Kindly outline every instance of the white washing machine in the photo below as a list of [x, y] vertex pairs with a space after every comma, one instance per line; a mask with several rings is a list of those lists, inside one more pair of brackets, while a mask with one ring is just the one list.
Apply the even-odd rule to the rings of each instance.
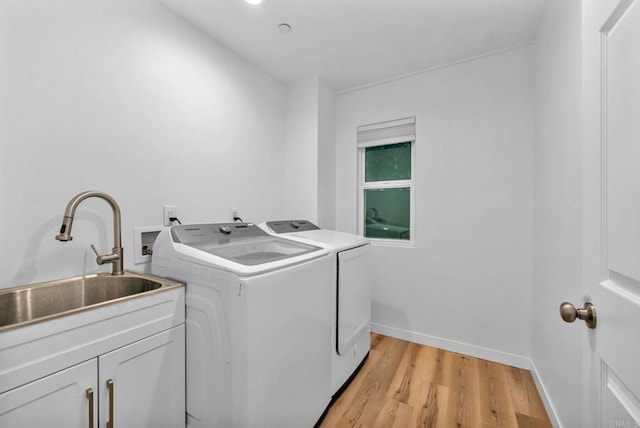
[[331, 342], [330, 293], [326, 286], [331, 268], [329, 252], [321, 247], [272, 236], [251, 223], [224, 223], [174, 226], [161, 232], [154, 244], [152, 272], [157, 275], [176, 279], [186, 284], [187, 426], [207, 428], [312, 427], [321, 416], [331, 399], [331, 357], [325, 352]]
[[369, 240], [361, 236], [320, 228], [311, 222], [303, 220], [286, 220], [282, 221], [270, 221], [259, 225], [272, 235], [285, 236], [298, 242], [320, 246], [330, 251], [332, 260], [330, 287], [331, 288], [332, 352], [331, 392], [333, 396], [345, 384], [367, 356], [370, 348], [371, 283], [370, 278], [370, 258], [371, 246]]

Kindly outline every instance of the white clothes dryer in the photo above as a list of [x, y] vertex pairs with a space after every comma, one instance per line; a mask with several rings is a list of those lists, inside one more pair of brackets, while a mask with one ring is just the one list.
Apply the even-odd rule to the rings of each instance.
[[332, 260], [330, 289], [331, 287], [331, 318], [332, 322], [331, 351], [332, 360], [331, 375], [331, 392], [334, 396], [353, 375], [369, 353], [370, 347], [371, 294], [370, 263], [371, 243], [366, 237], [320, 228], [307, 220], [285, 220], [262, 223], [260, 227], [273, 235], [282, 236], [304, 243], [320, 246], [330, 251]]
[[186, 352], [187, 426], [201, 428], [312, 427], [322, 415], [330, 400], [331, 357], [325, 352], [331, 341], [330, 292], [326, 286], [331, 268], [328, 250], [320, 247], [269, 235], [252, 223], [222, 223], [174, 226], [161, 232], [154, 244], [152, 271], [156, 275], [177, 279], [186, 284]]

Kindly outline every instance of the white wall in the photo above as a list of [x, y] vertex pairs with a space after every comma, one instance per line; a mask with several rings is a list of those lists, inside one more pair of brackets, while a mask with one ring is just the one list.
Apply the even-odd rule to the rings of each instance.
[[224, 49], [152, 0], [0, 0], [0, 193], [3, 227], [0, 255], [0, 288], [107, 269], [96, 267], [89, 243], [105, 251], [112, 246], [111, 213], [105, 201], [89, 200], [81, 205], [73, 228], [74, 241], [65, 244], [54, 240], [67, 202], [75, 193], [92, 188], [103, 190], [115, 197], [123, 211], [123, 238], [126, 268], [133, 268], [132, 227], [162, 225], [162, 205], [175, 204], [182, 222], [229, 221], [229, 207], [236, 206], [244, 219], [257, 221], [282, 216], [282, 151], [285, 87]]
[[335, 95], [331, 87], [322, 78], [314, 77], [288, 85], [286, 91], [286, 111], [285, 118], [284, 161], [285, 182], [283, 187], [284, 201], [284, 219], [305, 219], [316, 223], [325, 228], [334, 228], [335, 218]]
[[373, 317], [374, 329], [410, 339], [526, 367], [531, 348], [532, 196], [532, 158], [534, 134], [533, 111], [533, 48], [529, 46], [445, 67], [395, 81], [337, 96], [336, 203], [336, 225], [339, 230], [356, 233], [357, 177], [356, 126], [416, 115], [416, 248], [374, 247]]
[[532, 357], [539, 377], [554, 405], [560, 424], [567, 427], [579, 426], [581, 421], [582, 361], [581, 355], [583, 328], [562, 323], [558, 310], [561, 301], [582, 302], [582, 210], [581, 92], [582, 86], [581, 57], [581, 2], [550, 1], [539, 29], [536, 42], [536, 142], [534, 156], [534, 266], [532, 307], [534, 308]]
[[297, 218], [317, 222], [318, 208], [318, 110], [319, 100], [318, 85], [319, 79], [316, 77], [297, 82], [287, 86], [286, 101], [284, 152], [283, 151], [285, 176], [284, 189], [284, 206], [285, 218], [290, 219]]
[[319, 82], [318, 117], [318, 223], [322, 228], [331, 229], [335, 229], [336, 157], [336, 113], [335, 109], [336, 103], [336, 95], [332, 88], [321, 78]]

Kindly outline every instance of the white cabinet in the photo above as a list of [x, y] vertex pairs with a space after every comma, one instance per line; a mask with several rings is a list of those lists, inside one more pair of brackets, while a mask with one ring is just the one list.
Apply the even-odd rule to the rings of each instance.
[[0, 394], [0, 427], [22, 428], [41, 427], [65, 428], [110, 427], [116, 428], [179, 427], [185, 425], [185, 330], [182, 324], [40, 379]]
[[129, 428], [171, 428], [185, 426], [185, 335], [184, 324], [99, 357], [100, 427]]
[[[87, 391], [92, 391], [93, 402], [95, 407], [97, 398], [97, 374], [98, 366], [97, 359], [93, 359], [6, 392], [0, 395], [0, 427], [23, 428], [37, 427], [84, 428], [93, 426], [89, 423], [91, 400], [88, 396]], [[97, 420], [97, 412], [92, 415], [94, 427]]]

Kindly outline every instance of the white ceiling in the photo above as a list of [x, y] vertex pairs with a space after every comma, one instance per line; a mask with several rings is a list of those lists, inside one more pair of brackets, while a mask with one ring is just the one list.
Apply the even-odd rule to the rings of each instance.
[[[525, 44], [534, 40], [538, 24], [548, 0], [264, 0], [260, 6], [251, 6], [243, 0], [159, 0], [169, 8], [228, 48], [285, 84], [320, 75], [338, 92], [390, 79], [487, 53]], [[292, 26], [292, 31], [285, 35], [276, 28], [281, 22]]]

